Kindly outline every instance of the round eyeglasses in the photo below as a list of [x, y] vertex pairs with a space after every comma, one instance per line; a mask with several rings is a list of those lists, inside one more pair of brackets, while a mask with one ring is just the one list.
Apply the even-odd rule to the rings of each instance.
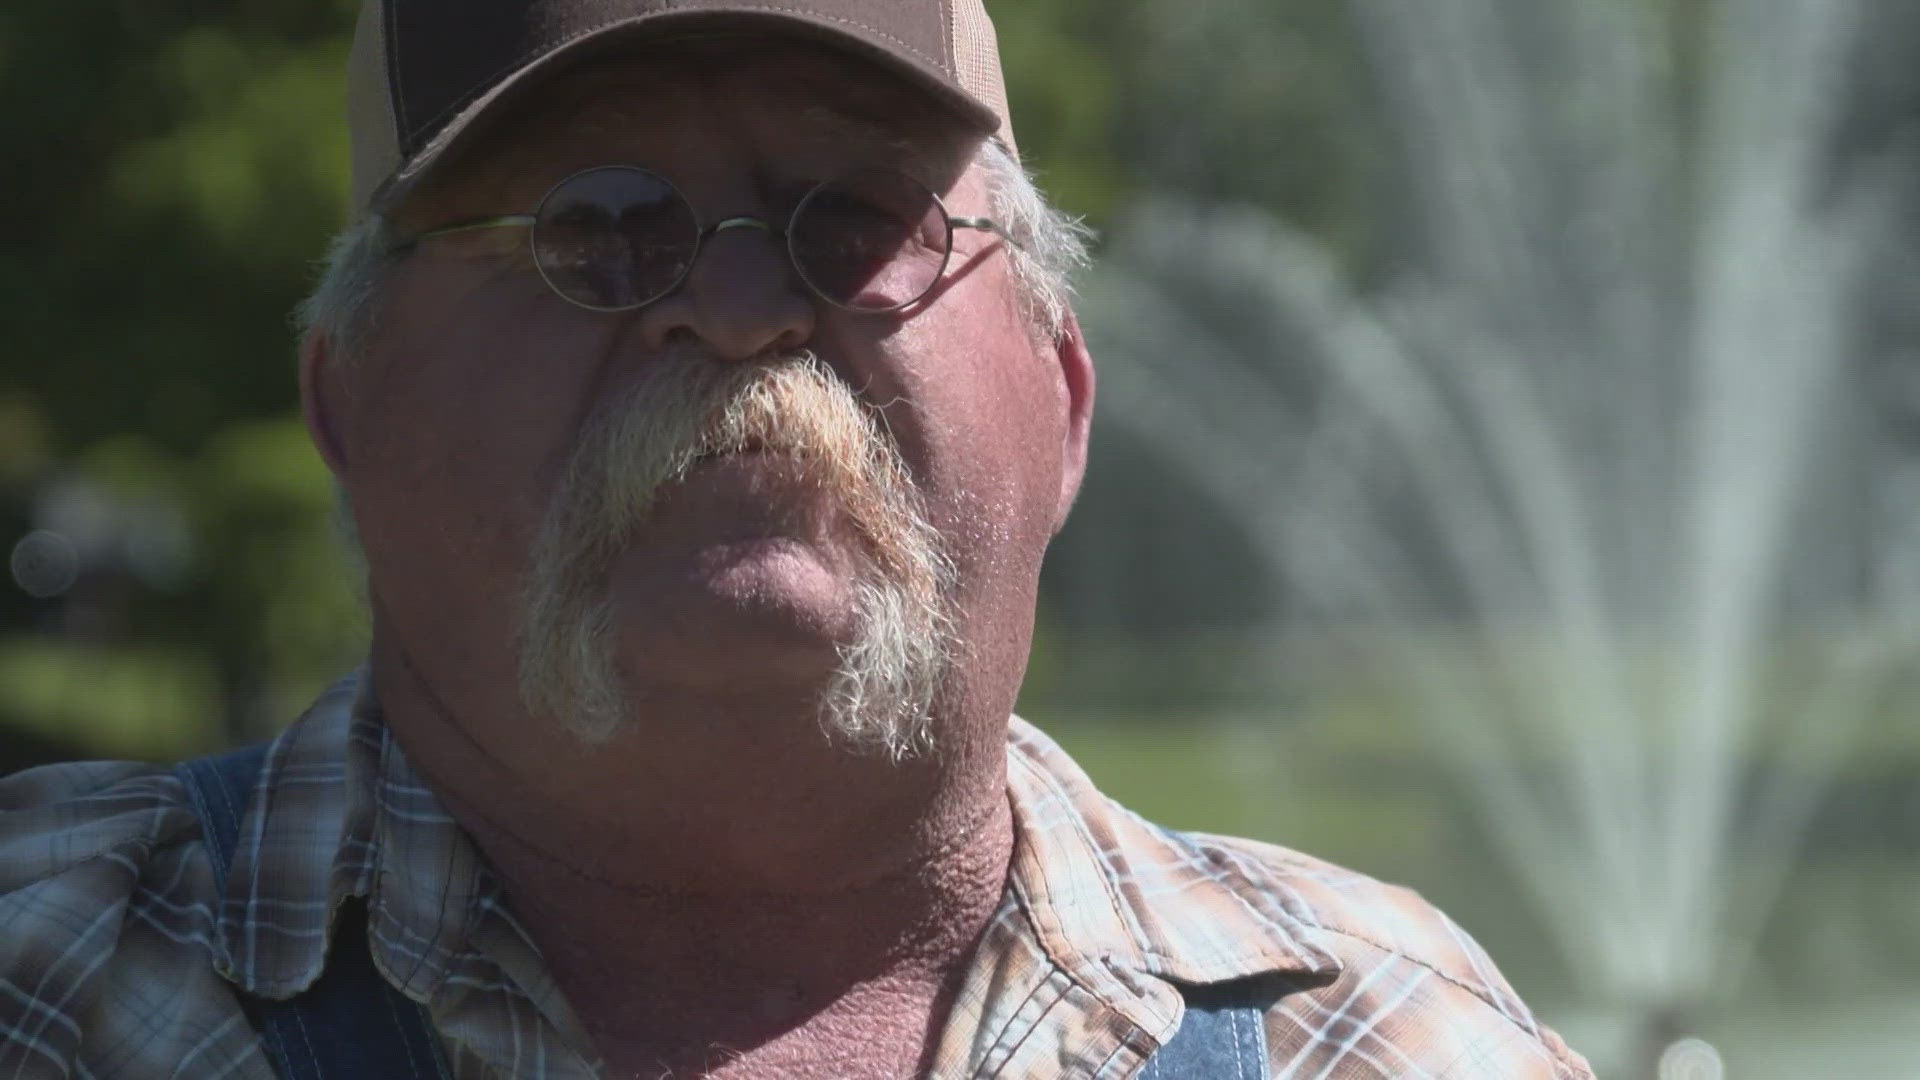
[[857, 312], [886, 313], [908, 308], [932, 290], [946, 270], [955, 229], [984, 229], [1014, 243], [1004, 228], [990, 219], [952, 216], [932, 190], [907, 175], [884, 169], [863, 170], [817, 184], [798, 202], [784, 229], [756, 217], [739, 216], [702, 226], [686, 198], [665, 177], [634, 166], [599, 166], [559, 180], [533, 212], [464, 221], [429, 230], [397, 246], [404, 251], [425, 239], [479, 229], [527, 227], [534, 264], [553, 291], [572, 303], [595, 311], [618, 312], [642, 307], [675, 292], [691, 272], [703, 241], [728, 228], [753, 228], [783, 240], [794, 271], [813, 292], [831, 304]]

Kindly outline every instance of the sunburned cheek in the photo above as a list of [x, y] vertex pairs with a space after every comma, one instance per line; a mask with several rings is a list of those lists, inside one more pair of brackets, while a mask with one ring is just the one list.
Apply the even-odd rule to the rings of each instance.
[[[419, 408], [383, 419], [364, 442], [347, 479], [357, 510], [379, 516], [394, 542], [428, 560], [459, 561], [489, 575], [504, 575], [519, 568], [545, 510], [543, 493], [552, 486], [541, 470], [544, 460], [553, 457], [550, 438], [534, 435], [530, 425], [502, 424], [455, 410]], [[370, 549], [376, 537], [366, 537]]]
[[431, 574], [471, 574], [481, 578], [502, 579], [521, 573], [532, 537], [529, 517], [516, 500], [502, 498], [493, 486], [478, 489], [443, 478], [426, 484], [396, 482], [355, 494], [363, 541], [370, 555], [391, 551]]
[[[571, 453], [593, 387], [590, 379], [566, 370], [547, 352], [498, 348], [491, 350], [449, 348], [417, 354], [412, 370], [383, 380], [363, 409], [362, 443], [367, 466], [479, 500], [526, 499], [531, 489], [551, 486]], [[422, 490], [430, 498], [441, 492]]]
[[923, 443], [914, 472], [932, 515], [945, 531], [963, 531], [975, 548], [994, 550], [1022, 545], [1015, 538], [1049, 533], [1057, 509], [1063, 427], [1042, 397], [1046, 388], [1032, 384], [1010, 388], [994, 385], [994, 376], [985, 374], [979, 382], [948, 384], [947, 391], [966, 390], [943, 402], [933, 390], [920, 399], [916, 436]]

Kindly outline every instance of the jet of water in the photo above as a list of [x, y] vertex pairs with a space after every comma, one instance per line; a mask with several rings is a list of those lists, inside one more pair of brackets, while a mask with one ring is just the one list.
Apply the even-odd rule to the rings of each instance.
[[1538, 905], [1570, 965], [1598, 997], [1653, 1013], [1711, 1003], [1737, 982], [1820, 793], [1906, 642], [1912, 599], [1876, 587], [1920, 551], [1912, 534], [1838, 544], [1866, 519], [1847, 498], [1889, 481], [1889, 463], [1920, 477], [1912, 456], [1861, 452], [1872, 406], [1859, 307], [1867, 274], [1888, 243], [1896, 195], [1920, 175], [1909, 155], [1841, 167], [1833, 152], [1849, 99], [1848, 60], [1869, 23], [1865, 0], [1728, 0], [1711, 8], [1697, 63], [1687, 66], [1657, 5], [1589, 0], [1359, 0], [1354, 8], [1378, 64], [1380, 98], [1410, 170], [1407, 251], [1387, 287], [1358, 292], [1315, 242], [1254, 211], [1150, 202], [1114, 231], [1106, 272], [1088, 284], [1084, 306], [1111, 416], [1153, 440], [1257, 536], [1287, 594], [1333, 626], [1364, 624]]

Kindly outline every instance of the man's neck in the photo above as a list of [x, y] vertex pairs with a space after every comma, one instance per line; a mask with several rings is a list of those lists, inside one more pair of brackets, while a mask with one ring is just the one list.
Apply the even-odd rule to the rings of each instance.
[[[390, 726], [416, 768], [479, 847], [612, 1076], [907, 1076], [923, 1069], [973, 950], [1001, 901], [1015, 841], [1005, 791], [1004, 741], [988, 752], [986, 740], [957, 741], [940, 767], [906, 768], [875, 760], [836, 766], [836, 784], [805, 786], [796, 805], [783, 805], [769, 773], [743, 784], [738, 776], [712, 777], [692, 810], [685, 785], [648, 811], [642, 793], [667, 780], [653, 762], [635, 764], [634, 773], [653, 781], [610, 785], [605, 762], [579, 767], [583, 789], [563, 801], [475, 743], [437, 694], [376, 658], [376, 686]], [[785, 856], [757, 866], [755, 854], [780, 851], [782, 837], [807, 854], [802, 875]]]
[[1005, 801], [965, 839], [878, 879], [815, 893], [676, 893], [619, 882], [570, 864], [566, 856], [533, 849], [520, 837], [475, 831], [475, 838], [503, 880], [516, 914], [528, 928], [556, 980], [614, 1075], [728, 1076], [727, 1063], [744, 1075], [908, 1076], [922, 1070], [977, 942], [1001, 901], [1013, 841]]

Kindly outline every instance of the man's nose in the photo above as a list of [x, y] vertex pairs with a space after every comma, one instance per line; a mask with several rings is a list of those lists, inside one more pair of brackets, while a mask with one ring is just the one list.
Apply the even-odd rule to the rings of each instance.
[[691, 270], [679, 288], [641, 311], [640, 330], [648, 346], [661, 349], [676, 338], [689, 334], [698, 339], [717, 359], [747, 359], [769, 352], [802, 348], [813, 336], [817, 311], [812, 294], [796, 274], [787, 253], [784, 235], [758, 218], [732, 217], [710, 226]]

